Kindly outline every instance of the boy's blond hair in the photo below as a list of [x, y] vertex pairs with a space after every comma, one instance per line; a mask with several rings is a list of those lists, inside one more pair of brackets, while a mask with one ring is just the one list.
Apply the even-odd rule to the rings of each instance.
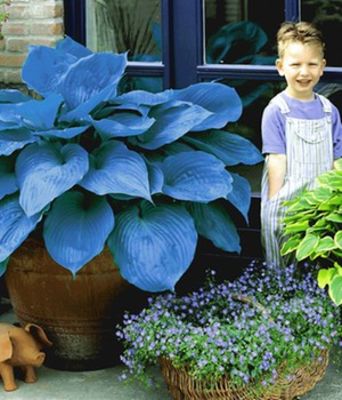
[[318, 46], [320, 48], [322, 53], [322, 58], [324, 55], [324, 51], [325, 45], [322, 34], [313, 24], [306, 22], [299, 22], [295, 23], [289, 22], [284, 22], [281, 26], [277, 34], [278, 56], [283, 57], [285, 49], [289, 43], [296, 42], [300, 42], [304, 44], [309, 44]]

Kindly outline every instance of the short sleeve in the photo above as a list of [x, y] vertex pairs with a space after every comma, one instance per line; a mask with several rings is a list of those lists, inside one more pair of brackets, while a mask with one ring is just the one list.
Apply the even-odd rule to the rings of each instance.
[[261, 126], [262, 134], [262, 152], [265, 154], [271, 153], [280, 154], [286, 154], [285, 124], [285, 117], [281, 112], [278, 106], [270, 103], [265, 109], [262, 116], [262, 122]]
[[333, 112], [332, 119], [333, 127], [332, 125], [333, 133], [333, 139], [334, 155], [334, 159], [338, 159], [342, 157], [342, 129], [341, 118], [338, 110], [334, 105], [333, 108]]

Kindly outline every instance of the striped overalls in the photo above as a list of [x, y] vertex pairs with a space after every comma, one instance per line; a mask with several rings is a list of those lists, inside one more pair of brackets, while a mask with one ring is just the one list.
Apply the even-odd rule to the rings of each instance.
[[332, 169], [333, 165], [332, 110], [331, 104], [325, 97], [318, 95], [321, 101], [325, 115], [323, 118], [313, 120], [292, 118], [287, 116], [290, 110], [284, 98], [279, 94], [270, 101], [276, 103], [285, 117], [286, 157], [287, 162], [285, 179], [283, 185], [277, 194], [268, 199], [268, 183], [267, 156], [265, 161], [262, 182], [261, 205], [261, 225], [262, 243], [264, 248], [267, 265], [283, 267], [294, 261], [293, 257], [280, 257], [280, 250], [284, 241], [282, 220], [285, 214], [286, 207], [282, 206], [282, 202], [292, 198], [304, 188], [313, 188], [315, 179], [320, 174]]

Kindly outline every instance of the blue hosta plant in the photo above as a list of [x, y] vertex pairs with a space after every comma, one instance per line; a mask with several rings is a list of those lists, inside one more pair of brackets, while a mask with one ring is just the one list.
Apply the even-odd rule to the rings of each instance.
[[172, 289], [193, 260], [199, 234], [210, 240], [218, 247], [230, 252], [240, 252], [238, 233], [224, 203], [232, 203], [246, 219], [250, 200], [250, 187], [243, 177], [229, 172], [227, 167], [241, 163], [252, 165], [262, 160], [260, 153], [249, 141], [235, 134], [222, 130], [229, 122], [238, 120], [242, 110], [241, 101], [233, 88], [217, 83], [199, 83], [183, 89], [152, 93], [144, 91], [118, 92], [118, 85], [124, 74], [127, 61], [126, 54], [95, 53], [66, 37], [53, 48], [35, 45], [31, 48], [23, 68], [22, 76], [25, 83], [42, 97], [37, 100], [12, 90], [0, 91], [0, 271], [4, 272], [9, 257], [31, 233], [41, 232], [47, 251], [55, 261], [74, 275], [88, 262], [108, 245], [124, 278], [141, 289], [154, 292]]

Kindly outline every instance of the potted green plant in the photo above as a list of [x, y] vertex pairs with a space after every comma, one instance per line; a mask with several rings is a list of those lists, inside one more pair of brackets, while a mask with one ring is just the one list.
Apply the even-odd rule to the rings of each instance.
[[[94, 53], [67, 37], [54, 48], [32, 46], [22, 69], [23, 82], [41, 97], [34, 99], [14, 90], [0, 91], [0, 271], [4, 273], [8, 262], [7, 282], [12, 272], [25, 269], [23, 280], [27, 290], [23, 300], [13, 302], [17, 313], [26, 306], [20, 317], [32, 319], [33, 302], [38, 302], [50, 316], [56, 312], [47, 305], [48, 296], [56, 306], [79, 311], [99, 307], [99, 297], [105, 290], [95, 288], [87, 294], [88, 307], [62, 306], [66, 294], [56, 295], [57, 286], [70, 288], [69, 296], [74, 303], [85, 291], [85, 282], [81, 284], [78, 292], [71, 285], [77, 285], [87, 267], [93, 275], [93, 261], [102, 266], [107, 262], [100, 258], [105, 252], [113, 265], [113, 258], [125, 280], [145, 291], [157, 292], [172, 289], [193, 260], [199, 233], [220, 248], [233, 253], [240, 251], [239, 236], [225, 204], [233, 204], [246, 219], [250, 201], [250, 188], [246, 179], [229, 171], [227, 167], [241, 163], [252, 165], [262, 160], [260, 153], [252, 143], [236, 134], [221, 129], [231, 121], [237, 121], [242, 111], [241, 101], [234, 89], [219, 83], [198, 83], [183, 89], [154, 93], [138, 90], [120, 94], [118, 87], [126, 67], [126, 54]], [[35, 273], [39, 288], [33, 291], [28, 280], [29, 272], [38, 265], [43, 268], [44, 278]], [[34, 237], [40, 240], [40, 246], [34, 251], [30, 241]], [[68, 276], [68, 283], [61, 283], [60, 277], [63, 270]], [[47, 274], [53, 268], [57, 276], [48, 281]], [[74, 325], [74, 318], [69, 314], [64, 320], [63, 329], [69, 320]], [[17, 265], [17, 259], [25, 259], [24, 265]], [[32, 261], [35, 253], [40, 260], [36, 263]], [[44, 266], [52, 260], [54, 266]], [[20, 282], [14, 276], [11, 283]], [[105, 284], [113, 280], [102, 278]]]
[[318, 282], [321, 287], [329, 286], [329, 294], [333, 301], [338, 305], [342, 305], [342, 268], [341, 264], [342, 250], [342, 160], [340, 159], [335, 162], [335, 169], [327, 172], [318, 177], [315, 188], [310, 190], [306, 190], [299, 194], [293, 199], [286, 202], [288, 208], [284, 219], [286, 240], [282, 248], [282, 255], [293, 254], [298, 261], [306, 261], [319, 264], [320, 269], [318, 276]]
[[328, 351], [337, 340], [341, 327], [338, 322], [338, 310], [331, 302], [325, 291], [319, 288], [313, 274], [307, 269], [303, 272], [292, 266], [283, 270], [268, 268], [260, 262], [253, 262], [240, 278], [232, 282], [216, 283], [212, 278], [206, 286], [185, 296], [178, 296], [172, 293], [158, 296], [151, 300], [149, 305], [138, 314], [126, 313], [122, 324], [118, 326], [117, 335], [123, 342], [125, 350], [121, 359], [128, 368], [123, 378], [141, 379], [146, 382], [149, 366], [159, 364], [174, 399], [195, 399], [242, 398], [250, 400], [292, 399], [309, 391], [324, 374], [328, 359]]

